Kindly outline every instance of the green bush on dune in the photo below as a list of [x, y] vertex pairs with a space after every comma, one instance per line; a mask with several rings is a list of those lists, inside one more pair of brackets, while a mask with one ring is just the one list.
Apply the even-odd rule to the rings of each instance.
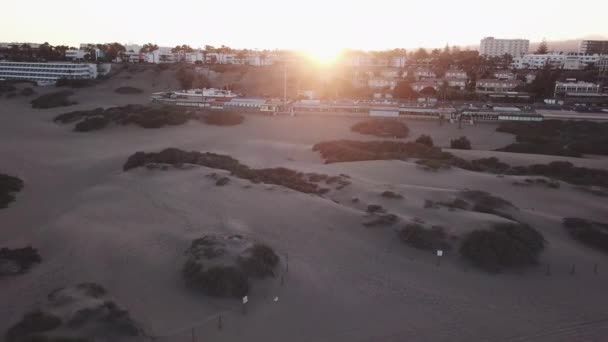
[[409, 134], [409, 129], [407, 125], [399, 120], [389, 119], [373, 119], [370, 120], [359, 122], [352, 126], [351, 130], [358, 133], [380, 137], [394, 138], [406, 138]]
[[24, 183], [22, 180], [16, 177], [0, 173], [0, 209], [7, 208], [9, 203], [15, 200], [15, 194], [23, 189]]
[[563, 225], [569, 233], [571, 237], [591, 247], [606, 253], [608, 253], [608, 224], [590, 221], [580, 218], [563, 218]]
[[467, 137], [466, 136], [462, 136], [462, 137], [452, 140], [451, 141], [450, 146], [452, 149], [471, 150], [471, 144]]
[[28, 247], [12, 249], [4, 248], [0, 249], [0, 262], [9, 263], [14, 267], [5, 269], [0, 268], [0, 276], [7, 275], [13, 275], [23, 273], [30, 269], [35, 264], [40, 263], [42, 259], [37, 250], [28, 245]]
[[9, 328], [6, 334], [6, 342], [21, 341], [29, 335], [45, 332], [58, 328], [63, 323], [59, 317], [47, 312], [41, 311], [34, 311], [24, 315], [21, 321]]
[[399, 233], [400, 239], [405, 243], [419, 249], [432, 250], [444, 250], [449, 248], [449, 245], [446, 239], [447, 235], [442, 227], [434, 226], [428, 229], [419, 224], [407, 224]]
[[526, 225], [506, 223], [508, 224], [497, 224], [490, 230], [476, 230], [469, 233], [464, 236], [460, 249], [460, 254], [471, 262], [476, 266], [486, 271], [494, 273], [507, 269], [524, 267], [536, 264], [539, 256], [545, 245], [545, 241], [541, 233]]
[[273, 250], [268, 245], [257, 243], [252, 247], [247, 256], [241, 256], [238, 261], [240, 266], [248, 275], [260, 278], [271, 276], [274, 276], [274, 269], [278, 264], [279, 258]]
[[42, 95], [31, 101], [32, 108], [46, 109], [51, 108], [66, 106], [77, 104], [78, 103], [69, 99], [69, 97], [75, 94], [71, 91], [67, 90], [62, 91], [53, 92], [48, 94]]

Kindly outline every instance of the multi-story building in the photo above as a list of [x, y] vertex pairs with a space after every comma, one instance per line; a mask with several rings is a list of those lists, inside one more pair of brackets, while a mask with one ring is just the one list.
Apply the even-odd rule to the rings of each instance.
[[596, 94], [600, 93], [600, 85], [588, 82], [578, 82], [556, 82], [555, 87], [555, 96], [558, 97], [559, 95], [570, 94]]
[[82, 50], [67, 50], [65, 53], [65, 57], [72, 60], [83, 60], [85, 56], [89, 52]]
[[608, 54], [608, 40], [581, 40], [579, 47], [579, 53], [584, 54]]
[[495, 71], [493, 74], [494, 78], [502, 80], [513, 80], [516, 78], [514, 73], [513, 75], [513, 73], [509, 71], [499, 70], [500, 71]]
[[480, 45], [480, 55], [484, 56], [493, 57], [504, 56], [502, 55], [508, 54], [513, 57], [517, 57], [525, 54], [528, 52], [530, 43], [529, 40], [521, 39], [496, 39], [493, 37], [486, 37], [481, 40]]
[[367, 83], [368, 87], [373, 88], [386, 88], [393, 89], [397, 86], [398, 80], [393, 78], [370, 78]]
[[425, 68], [419, 68], [414, 71], [414, 76], [417, 80], [432, 79], [436, 78], [437, 76], [435, 72], [433, 70]]
[[453, 69], [451, 69], [445, 72], [445, 78], [452, 79], [468, 79], [468, 77], [467, 73], [463, 70]]
[[517, 80], [509, 80], [487, 79], [481, 79], [476, 82], [476, 90], [479, 92], [505, 92], [514, 91], [518, 86], [522, 85], [522, 82]]
[[576, 70], [580, 70], [585, 68], [590, 65], [595, 65], [602, 59], [603, 55], [589, 55], [576, 53], [553, 52], [548, 54], [528, 54], [513, 59], [512, 67], [516, 69], [540, 69], [548, 65], [555, 69]]
[[19, 62], [0, 61], [0, 80], [4, 79], [9, 80], [25, 80], [34, 81], [40, 84], [53, 84], [60, 79], [95, 79], [98, 75], [98, 70], [97, 65], [93, 64], [75, 63], [41, 63]]

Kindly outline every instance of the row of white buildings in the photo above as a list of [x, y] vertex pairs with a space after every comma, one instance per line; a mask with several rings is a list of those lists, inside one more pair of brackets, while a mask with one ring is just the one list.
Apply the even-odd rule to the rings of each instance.
[[554, 69], [575, 70], [582, 70], [590, 66], [595, 66], [599, 68], [606, 67], [608, 64], [608, 54], [595, 54], [591, 55], [587, 54], [577, 53], [552, 52], [547, 54], [526, 54], [522, 56], [514, 58], [511, 67], [518, 70], [527, 69], [541, 69], [547, 65]]

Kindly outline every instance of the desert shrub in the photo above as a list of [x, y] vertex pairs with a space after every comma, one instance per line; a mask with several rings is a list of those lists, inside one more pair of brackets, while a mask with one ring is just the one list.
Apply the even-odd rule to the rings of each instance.
[[83, 291], [87, 296], [95, 298], [99, 298], [107, 294], [107, 292], [105, 288], [98, 284], [94, 283], [81, 283], [76, 286], [76, 288]]
[[469, 233], [464, 236], [460, 250], [460, 254], [478, 267], [489, 272], [499, 272], [505, 269], [522, 267], [536, 264], [539, 254], [543, 250], [545, 243], [543, 236], [537, 231], [527, 225], [519, 224], [508, 224], [496, 224], [492, 230], [476, 230]]
[[395, 199], [403, 199], [403, 196], [400, 194], [390, 191], [385, 191], [381, 193], [381, 196], [386, 198]]
[[539, 175], [560, 180], [577, 185], [586, 185], [608, 187], [608, 171], [601, 169], [594, 169], [582, 167], [575, 167], [572, 163], [568, 162], [557, 161], [546, 164], [536, 164], [525, 167], [526, 166], [520, 166], [511, 168], [508, 173], [512, 175]]
[[210, 112], [203, 117], [204, 122], [209, 125], [228, 126], [232, 126], [241, 124], [244, 120], [243, 116], [237, 113], [233, 112], [222, 112], [216, 111], [218, 112]]
[[94, 85], [94, 81], [93, 80], [85, 79], [58, 79], [56, 83], [56, 87], [64, 87], [77, 88], [81, 88], [88, 87]]
[[402, 241], [418, 249], [433, 250], [447, 249], [449, 245], [446, 240], [447, 235], [446, 234], [442, 227], [435, 226], [428, 229], [419, 224], [408, 224], [399, 232], [399, 236]]
[[20, 93], [22, 97], [23, 96], [31, 96], [37, 93], [30, 87], [25, 87], [27, 88], [23, 88]]
[[384, 208], [381, 205], [371, 204], [367, 206], [367, 212], [371, 213], [384, 212]]
[[424, 170], [431, 171], [437, 171], [441, 169], [450, 169], [451, 167], [447, 161], [431, 159], [421, 159], [417, 161], [416, 162], [416, 163], [424, 168]]
[[23, 181], [19, 178], [0, 173], [0, 209], [7, 208], [9, 203], [15, 200], [15, 193], [21, 191], [24, 185]]
[[60, 318], [50, 313], [41, 311], [34, 311], [24, 315], [21, 321], [9, 328], [6, 334], [6, 341], [8, 342], [17, 341], [26, 336], [38, 333], [49, 331], [58, 328], [62, 323]]
[[477, 212], [495, 215], [501, 217], [511, 220], [516, 220], [507, 211], [511, 211], [518, 209], [510, 202], [499, 197], [495, 196], [483, 191], [471, 190], [466, 190], [461, 192], [461, 195], [467, 200], [473, 202], [473, 206], [471, 210]]
[[125, 95], [132, 94], [139, 94], [143, 93], [143, 90], [140, 89], [135, 87], [129, 86], [125, 86], [114, 89], [114, 92], [120, 94], [127, 94]]
[[451, 158], [451, 154], [442, 151], [437, 147], [430, 147], [425, 145], [412, 142], [380, 141], [363, 141], [340, 140], [336, 141], [329, 141], [318, 143], [313, 146], [313, 151], [320, 152], [326, 163], [343, 162], [373, 160], [407, 160], [407, 158], [418, 158], [443, 160]]
[[130, 316], [128, 311], [119, 307], [115, 302], [108, 300], [99, 305], [92, 307], [86, 307], [78, 310], [71, 315], [70, 319], [67, 323], [68, 327], [73, 328], [79, 328], [91, 322], [103, 323], [105, 331], [130, 336], [135, 336], [139, 335], [140, 331], [136, 324]]
[[87, 132], [96, 130], [100, 130], [104, 128], [109, 124], [109, 120], [105, 117], [101, 116], [94, 117], [89, 117], [77, 123], [74, 128], [74, 131], [79, 132]]
[[2, 95], [4, 93], [9, 93], [16, 92], [17, 90], [17, 88], [13, 85], [8, 82], [4, 81], [0, 81], [0, 95]]
[[216, 186], [223, 186], [228, 184], [230, 180], [228, 177], [222, 177], [216, 181]]
[[434, 143], [431, 137], [432, 136], [422, 134], [414, 141], [417, 143], [422, 144], [430, 147], [434, 146]]
[[581, 218], [563, 218], [563, 225], [567, 230], [571, 237], [593, 248], [608, 253], [608, 224], [589, 221]]
[[516, 153], [536, 154], [549, 155], [562, 156], [577, 157], [581, 157], [581, 153], [572, 150], [565, 146], [556, 143], [552, 143], [538, 144], [526, 142], [517, 142], [498, 149], [495, 151], [500, 151]]
[[379, 215], [374, 215], [370, 220], [363, 223], [364, 226], [369, 227], [383, 225], [390, 225], [394, 224], [399, 221], [399, 217], [393, 214], [381, 214]]
[[481, 204], [493, 208], [515, 208], [515, 206], [510, 202], [502, 198], [493, 195], [487, 192], [475, 190], [466, 190], [461, 192], [461, 194], [464, 198], [473, 202], [476, 204]]
[[452, 209], [456, 209], [467, 210], [469, 207], [469, 203], [459, 198], [457, 198], [450, 202], [440, 202], [436, 204]]
[[523, 153], [529, 153], [559, 155], [576, 156], [582, 154], [608, 154], [608, 123], [601, 122], [574, 120], [567, 121], [563, 120], [544, 120], [540, 122], [502, 122], [496, 130], [500, 132], [515, 134], [518, 143], [528, 144], [524, 146], [510, 147], [512, 149], [516, 148]]
[[285, 168], [254, 169], [242, 164], [237, 160], [229, 156], [212, 153], [188, 152], [173, 148], [169, 148], [157, 153], [150, 153], [138, 152], [129, 157], [123, 168], [124, 171], [137, 167], [143, 166], [149, 163], [159, 163], [175, 165], [188, 164], [194, 164], [202, 166], [230, 171], [233, 176], [248, 180], [254, 183], [261, 183], [279, 185], [299, 192], [321, 194], [322, 192], [318, 185], [309, 181], [306, 174]]
[[182, 274], [188, 286], [197, 289], [210, 296], [229, 297], [235, 297], [239, 298], [246, 295], [249, 291], [249, 282], [245, 273], [236, 267], [232, 266], [215, 266], [205, 270], [202, 265], [192, 260], [188, 260], [182, 270]]
[[[168, 125], [180, 125], [185, 123], [193, 117], [192, 113], [183, 109], [174, 107], [167, 107], [153, 108], [141, 105], [127, 105], [125, 106], [113, 107], [105, 109], [99, 108], [87, 111], [78, 111], [61, 114], [54, 118], [55, 122], [67, 124], [77, 122], [85, 129], [91, 130], [106, 127], [101, 124], [105, 121], [106, 125], [112, 122], [123, 125], [130, 124], [134, 124], [144, 128], [159, 128]], [[94, 121], [83, 123], [90, 119], [94, 119]]]
[[258, 243], [252, 247], [247, 256], [243, 257], [244, 256], [239, 257], [239, 265], [247, 275], [262, 278], [269, 276], [274, 276], [274, 269], [277, 265], [279, 261], [279, 258], [273, 250], [269, 246]]
[[35, 108], [45, 109], [73, 105], [77, 103], [68, 98], [74, 94], [72, 91], [67, 90], [63, 90], [47, 94], [40, 96], [35, 99], [31, 101], [32, 107]]
[[401, 121], [388, 119], [374, 119], [357, 123], [351, 127], [351, 131], [357, 132], [361, 134], [372, 135], [379, 137], [387, 137], [406, 138], [409, 134], [409, 129], [407, 125]]
[[[33, 265], [42, 261], [42, 259], [37, 250], [29, 246], [28, 247], [13, 249], [4, 248], [0, 249], [0, 262], [7, 262], [17, 266], [16, 273], [21, 273], [25, 272], [30, 269]], [[0, 270], [0, 275], [4, 275], [1, 269]], [[7, 274], [13, 274], [11, 272]]]
[[450, 145], [452, 149], [470, 150], [471, 148], [471, 144], [467, 137], [466, 136], [462, 136], [462, 137], [452, 140], [451, 141]]

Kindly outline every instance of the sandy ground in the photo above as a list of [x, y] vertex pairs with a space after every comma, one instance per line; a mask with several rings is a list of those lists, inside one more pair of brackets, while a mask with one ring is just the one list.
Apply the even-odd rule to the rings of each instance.
[[[0, 99], [0, 171], [22, 177], [27, 185], [8, 209], [0, 211], [0, 246], [16, 247], [30, 244], [39, 249], [44, 261], [22, 277], [0, 279], [0, 331], [4, 331], [29, 309], [36, 307], [52, 289], [89, 280], [102, 284], [157, 341], [191, 341], [192, 327], [198, 341], [603, 341], [608, 335], [608, 309], [603, 301], [608, 283], [606, 256], [571, 241], [560, 225], [562, 217], [575, 216], [608, 222], [608, 205], [605, 200], [563, 184], [560, 189], [512, 186], [519, 177], [501, 177], [455, 169], [429, 174], [411, 162], [389, 161], [360, 162], [325, 165], [311, 148], [314, 143], [330, 139], [369, 139], [348, 130], [356, 118], [297, 117], [293, 118], [247, 117], [243, 125], [229, 128], [213, 127], [196, 122], [152, 131], [134, 127], [117, 127], [82, 135], [52, 122], [53, 116], [67, 111], [148, 101], [146, 96], [115, 95], [112, 90], [119, 85], [136, 85], [150, 91], [163, 87], [141, 76], [134, 81], [117, 77], [93, 89], [76, 89], [77, 107], [42, 110], [30, 109], [25, 98]], [[424, 200], [448, 200], [463, 188], [485, 190], [509, 200], [520, 208], [520, 217], [541, 231], [549, 243], [540, 261], [551, 264], [552, 276], [545, 276], [544, 266], [492, 276], [469, 268], [453, 251], [447, 251], [439, 268], [433, 255], [407, 247], [398, 241], [395, 230], [412, 219], [443, 226], [452, 234], [485, 227], [501, 218], [477, 213], [423, 208]], [[212, 232], [241, 234], [266, 242], [282, 255], [283, 287], [278, 278], [255, 283], [245, 316], [238, 301], [209, 298], [186, 290], [179, 273], [190, 240]], [[205, 175], [219, 171], [200, 167], [188, 170], [154, 171], [143, 169], [122, 173], [122, 163], [135, 151], [156, 151], [170, 146], [184, 149], [225, 153], [255, 167], [285, 166], [302, 171], [351, 175], [353, 185], [321, 197], [294, 192], [285, 188], [232, 179], [228, 186], [218, 187]], [[465, 126], [463, 130], [448, 124], [441, 127], [431, 122], [409, 121], [413, 137], [429, 133], [439, 146], [449, 146], [449, 140], [466, 134], [476, 149], [491, 150], [513, 142], [513, 136], [494, 132], [494, 125]], [[395, 227], [364, 228], [366, 204], [380, 204], [402, 219]], [[565, 159], [553, 157], [480, 151], [458, 151], [465, 158], [496, 156], [515, 165]], [[570, 159], [579, 166], [608, 167], [605, 158]], [[403, 200], [385, 199], [379, 194], [387, 189], [403, 194]], [[217, 317], [222, 314], [223, 330], [217, 330]], [[592, 274], [595, 262], [599, 264], [599, 275]], [[568, 274], [573, 263], [577, 266], [575, 275]], [[359, 197], [359, 205], [349, 201]]]

